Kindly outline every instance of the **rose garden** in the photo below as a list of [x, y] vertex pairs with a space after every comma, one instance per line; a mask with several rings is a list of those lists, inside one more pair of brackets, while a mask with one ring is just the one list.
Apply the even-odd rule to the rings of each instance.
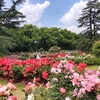
[[[75, 29], [73, 29], [71, 31], [66, 28], [50, 27], [37, 27], [36, 25], [28, 24], [26, 20], [28, 18], [22, 12], [18, 11], [18, 5], [24, 3], [28, 0], [11, 0], [12, 4], [9, 8], [5, 7], [7, 0], [0, 0], [0, 100], [100, 100], [100, 0], [87, 0], [86, 7], [82, 9], [79, 20], [77, 20], [79, 24], [77, 28], [82, 28], [82, 32], [78, 34], [72, 31]], [[35, 19], [29, 17], [31, 21]], [[85, 1], [84, 0], [80, 0], [80, 3]], [[40, 6], [42, 4], [36, 3]], [[77, 29], [75, 25], [73, 28]], [[27, 9], [28, 12], [31, 9]], [[78, 6], [81, 7], [81, 5]], [[72, 5], [75, 6], [77, 5]]]
[[[99, 65], [100, 61], [99, 63], [93, 59], [97, 59], [93, 56], [82, 52], [74, 52], [74, 55], [73, 53], [67, 54], [69, 53], [62, 53], [48, 54], [47, 57], [43, 57], [39, 59], [32, 58], [28, 58], [24, 60], [18, 59], [11, 59], [4, 57], [0, 58], [0, 73], [1, 79], [6, 80], [7, 80], [8, 83], [0, 85], [0, 100], [18, 100], [18, 97], [12, 92], [17, 90], [17, 89], [15, 85], [17, 83], [25, 84], [22, 90], [23, 94], [24, 92], [24, 96], [23, 100], [100, 100], [100, 69]], [[97, 65], [95, 69], [89, 68], [90, 65]]]

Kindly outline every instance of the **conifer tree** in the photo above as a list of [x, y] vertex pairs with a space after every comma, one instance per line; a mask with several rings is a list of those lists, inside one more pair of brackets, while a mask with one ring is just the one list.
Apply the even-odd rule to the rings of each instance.
[[77, 20], [79, 23], [78, 27], [84, 27], [87, 28], [83, 31], [82, 32], [83, 34], [91, 39], [97, 34], [98, 34], [98, 30], [100, 29], [100, 2], [97, 0], [91, 0], [87, 2], [86, 7], [82, 9], [82, 13], [80, 18]]
[[12, 41], [11, 35], [5, 31], [8, 27], [10, 29], [15, 28], [15, 29], [19, 28], [21, 23], [26, 21], [24, 20], [25, 16], [20, 12], [16, 9], [16, 5], [17, 7], [18, 5], [23, 3], [25, 1], [23, 0], [15, 0], [17, 1], [12, 0], [12, 6], [10, 8], [6, 8], [5, 5], [6, 1], [5, 3], [4, 0], [0, 0], [0, 51], [4, 51], [8, 49], [9, 48], [11, 48], [15, 45]]

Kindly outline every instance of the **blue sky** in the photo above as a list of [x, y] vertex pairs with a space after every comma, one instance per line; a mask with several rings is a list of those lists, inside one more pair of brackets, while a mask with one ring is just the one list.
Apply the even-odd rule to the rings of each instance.
[[[85, 7], [88, 0], [26, 0], [26, 2], [22, 5], [18, 6], [18, 10], [23, 13], [26, 17], [27, 24], [32, 24], [37, 26], [38, 27], [56, 27], [65, 28], [73, 32], [79, 33], [80, 32], [85, 28], [79, 28], [79, 29], [77, 28], [78, 24], [77, 19], [78, 19], [80, 14], [81, 14], [82, 9]], [[9, 7], [11, 4], [10, 0], [5, 0], [6, 4], [6, 7]]]

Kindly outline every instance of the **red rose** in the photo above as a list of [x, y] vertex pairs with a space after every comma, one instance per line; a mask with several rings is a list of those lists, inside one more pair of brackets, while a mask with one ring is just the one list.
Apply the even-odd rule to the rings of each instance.
[[26, 66], [26, 70], [24, 71], [28, 72], [26, 73], [31, 72], [31, 66], [27, 65], [29, 66]]
[[81, 63], [78, 64], [78, 71], [80, 72], [88, 66], [86, 64], [81, 62]]
[[42, 72], [42, 77], [45, 79], [49, 78], [48, 77], [48, 73], [49, 72], [46, 71]]

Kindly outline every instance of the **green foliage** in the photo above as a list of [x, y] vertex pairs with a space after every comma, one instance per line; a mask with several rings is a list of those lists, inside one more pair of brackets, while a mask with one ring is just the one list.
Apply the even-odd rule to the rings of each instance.
[[[75, 62], [77, 64], [81, 63], [79, 62], [83, 62], [86, 63], [89, 67], [89, 65], [98, 65], [99, 62], [97, 61], [100, 59], [96, 60], [97, 58], [91, 54], [87, 54], [83, 52], [79, 51], [80, 52], [76, 51], [72, 51], [74, 52], [70, 52], [71, 56], [72, 57], [68, 57], [67, 55], [66, 59], [69, 60], [71, 60]], [[96, 64], [96, 63], [97, 63], [98, 64]]]
[[81, 57], [76, 57], [72, 59], [76, 64], [80, 64], [78, 63], [83, 62], [83, 59]]
[[23, 78], [22, 71], [21, 70], [22, 68], [18, 66], [14, 65], [12, 69], [13, 73], [13, 78], [14, 82], [17, 82], [22, 80]]
[[88, 65], [94, 65], [94, 61], [96, 58], [92, 56], [87, 56], [83, 58], [85, 59], [82, 61]]
[[50, 97], [50, 91], [49, 93], [48, 88], [47, 90], [44, 86], [40, 85], [40, 86], [35, 88], [34, 93], [34, 100], [51, 100]]
[[19, 54], [19, 59], [24, 60], [28, 59], [29, 57], [30, 59], [30, 55], [26, 52], [24, 53], [20, 55]]
[[0, 53], [0, 57], [4, 57], [6, 55], [4, 53]]
[[100, 57], [100, 40], [94, 43], [92, 48], [92, 52], [96, 57]]
[[90, 39], [86, 37], [83, 35], [81, 36], [80, 37], [80, 38], [76, 40], [75, 45], [76, 45], [76, 49], [79, 50], [83, 51], [84, 52], [90, 53], [92, 50], [92, 44], [94, 43], [94, 39]]
[[56, 46], [52, 46], [49, 50], [49, 52], [56, 53], [56, 52], [60, 52], [61, 48]]
[[0, 52], [5, 53], [7, 54], [9, 50], [9, 49], [13, 49], [16, 45], [16, 44], [12, 42], [14, 40], [10, 37], [4, 36], [0, 36], [0, 45], [1, 49], [0, 47]]
[[100, 63], [100, 56], [99, 58], [95, 58], [94, 61], [94, 65], [98, 65], [99, 67]]
[[44, 49], [42, 48], [40, 48], [40, 52], [44, 51]]
[[47, 71], [48, 75], [48, 76], [52, 74], [50, 74], [51, 66], [47, 66], [43, 65], [45, 66], [41, 66], [40, 65], [39, 70], [36, 71], [36, 75], [35, 76], [40, 78], [41, 79], [40, 82], [43, 83], [43, 82], [46, 83], [48, 81], [44, 79], [43, 80], [42, 73], [42, 72]]
[[76, 34], [69, 31], [65, 29], [61, 29], [56, 27], [49, 28], [47, 27], [43, 27], [39, 28], [34, 25], [34, 26], [31, 24], [27, 25], [29, 24], [26, 25], [26, 24], [23, 26], [18, 30], [13, 29], [7, 30], [8, 32], [12, 34], [13, 39], [13, 43], [16, 43], [17, 45], [18, 46], [13, 49], [14, 50], [10, 49], [12, 51], [21, 51], [19, 52], [24, 51], [24, 52], [33, 51], [38, 51], [36, 50], [40, 51], [41, 49], [42, 48], [43, 48], [42, 50], [47, 51], [53, 46], [61, 47], [61, 48], [65, 50], [66, 49], [71, 50], [75, 48], [74, 41], [77, 39], [78, 35], [76, 35]]
[[[49, 89], [50, 93], [50, 97], [53, 98], [50, 100], [65, 100], [66, 96], [70, 97], [72, 95], [72, 91], [74, 88], [70, 80], [71, 79], [65, 79], [64, 75], [65, 77], [65, 74], [64, 73], [61, 73], [57, 74], [56, 75], [54, 74], [53, 73], [50, 79], [51, 83], [51, 87], [52, 85], [53, 87]], [[61, 87], [65, 87], [66, 91], [66, 93], [64, 94], [61, 93], [60, 90]], [[58, 79], [58, 82], [53, 79], [56, 78]]]

